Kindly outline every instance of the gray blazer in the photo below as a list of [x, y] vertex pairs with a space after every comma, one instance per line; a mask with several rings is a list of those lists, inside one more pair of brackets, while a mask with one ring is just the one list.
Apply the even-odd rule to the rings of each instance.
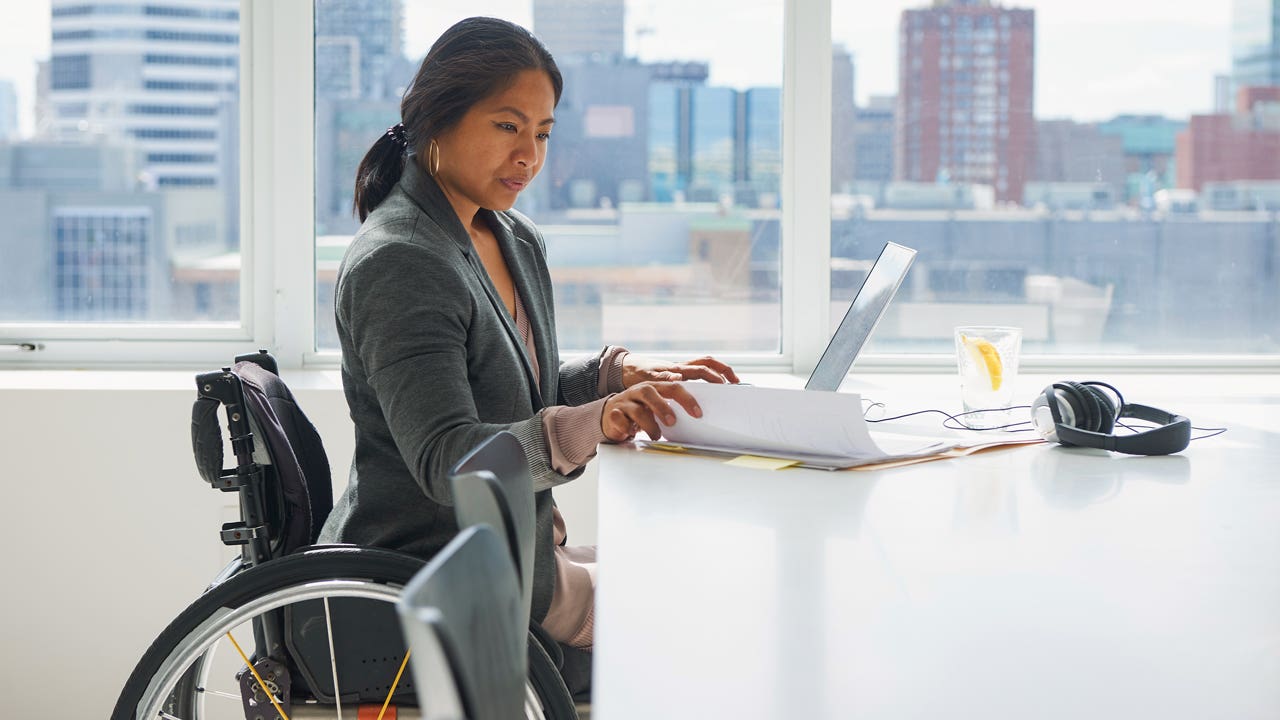
[[320, 542], [343, 542], [391, 548], [428, 559], [457, 534], [447, 472], [465, 454], [501, 429], [514, 433], [527, 453], [534, 481], [537, 530], [532, 606], [533, 619], [544, 618], [554, 589], [552, 487], [574, 478], [552, 469], [540, 413], [547, 405], [578, 405], [597, 399], [600, 355], [559, 364], [551, 286], [542, 235], [528, 219], [516, 211], [480, 211], [495, 234], [531, 324], [541, 376], [538, 384], [518, 330], [473, 248], [469, 235], [436, 183], [409, 158], [398, 185], [366, 219], [341, 262], [335, 293], [336, 319], [342, 354], [341, 376], [355, 431], [355, 451], [347, 488], [336, 503], [320, 534]]

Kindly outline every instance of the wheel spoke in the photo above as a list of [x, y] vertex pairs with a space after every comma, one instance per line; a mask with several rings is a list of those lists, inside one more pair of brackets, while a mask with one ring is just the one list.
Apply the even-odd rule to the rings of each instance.
[[328, 639], [333, 680], [333, 695], [335, 699], [335, 704], [337, 708], [337, 720], [343, 720], [341, 699], [342, 695], [340, 688], [336, 662], [336, 653], [334, 645], [334, 637], [332, 627], [329, 599], [326, 595], [323, 599], [326, 627]]
[[244, 652], [229, 630], [226, 635], [244, 662], [246, 666], [275, 709], [283, 720], [289, 720], [289, 717], [280, 704], [274, 693], [262, 678], [253, 664]]
[[543, 720], [544, 717], [540, 701], [534, 688], [530, 683], [526, 682], [525, 716], [527, 720]]
[[382, 720], [384, 714], [397, 688], [404, 670], [409, 660], [410, 654], [410, 650], [406, 649], [404, 657], [396, 674], [386, 698], [377, 716], [377, 720]]
[[[230, 679], [242, 667], [259, 672], [244, 654], [257, 648], [239, 646], [238, 639], [254, 631], [267, 613], [314, 600], [337, 598], [395, 604], [407, 579], [420, 568], [420, 563], [378, 552], [340, 553], [321, 550], [275, 560], [270, 568], [251, 568], [211, 588], [167, 627], [132, 673], [112, 717], [145, 720], [205, 720], [244, 715], [238, 705], [243, 703], [238, 682]], [[319, 633], [329, 630], [327, 641], [314, 637], [321, 674], [324, 660], [318, 656], [328, 649], [337, 697], [343, 697], [342, 686], [350, 672], [334, 672], [338, 664], [335, 631], [341, 629], [344, 618], [334, 615], [343, 608], [324, 602], [325, 620], [318, 618], [320, 608], [313, 604]], [[339, 709], [332, 703], [314, 703], [305, 694], [287, 715], [313, 717], [319, 710], [323, 716], [355, 719], [354, 705]], [[283, 692], [268, 692], [276, 713], [284, 716]], [[415, 717], [414, 708], [400, 708], [399, 717]], [[259, 687], [268, 687], [260, 678], [253, 679]], [[365, 579], [372, 570], [375, 580]], [[271, 714], [274, 708], [262, 708]]]
[[234, 700], [234, 701], [238, 703], [242, 701], [242, 698], [238, 695], [223, 691], [204, 688], [197, 688], [198, 692], [199, 692], [206, 696], [211, 696]]

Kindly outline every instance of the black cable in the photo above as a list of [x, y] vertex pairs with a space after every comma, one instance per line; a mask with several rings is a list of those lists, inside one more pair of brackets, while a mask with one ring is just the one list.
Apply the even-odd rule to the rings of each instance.
[[[1194, 437], [1190, 440], [1196, 440], [1210, 438], [1224, 433], [1230, 428], [1222, 427], [1207, 427], [1191, 426], [1192, 430], [1207, 432], [1207, 434]], [[1135, 433], [1162, 427], [1159, 425], [1136, 425], [1128, 423], [1116, 422], [1116, 426], [1125, 428], [1131, 432]]]
[[1208, 434], [1203, 435], [1190, 438], [1192, 441], [1209, 438], [1225, 433], [1229, 428], [1201, 428], [1192, 426], [1193, 431], [1194, 430], [1208, 431]]
[[[942, 425], [945, 429], [958, 430], [975, 430], [958, 419], [971, 414], [1029, 409], [1029, 405], [1012, 406], [1008, 408], [980, 409], [953, 414], [937, 409], [925, 409], [882, 418], [872, 419], [865, 416], [874, 408], [886, 408], [885, 404], [877, 401], [865, 400], [869, 403], [864, 412], [864, 420], [869, 423], [878, 423], [902, 419], [919, 415], [938, 414], [945, 416]], [[1030, 419], [987, 428], [981, 430], [1000, 430], [1011, 433], [1032, 431], [1035, 427], [1019, 427], [1032, 424]], [[1192, 430], [1207, 432], [1208, 434], [1192, 437], [1192, 441], [1214, 437], [1224, 433], [1229, 429], [1225, 427], [1204, 427], [1192, 426]], [[1159, 425], [1137, 426], [1117, 420], [1113, 424], [1135, 433], [1160, 427]], [[1117, 389], [1105, 383], [1092, 381], [1086, 384], [1101, 385], [1113, 390], [1123, 404], [1123, 397]]]
[[[952, 414], [936, 409], [926, 409], [878, 419], [865, 419], [870, 423], [878, 423], [901, 419], [914, 416], [934, 413], [942, 415], [946, 418], [942, 423], [944, 428], [956, 430], [975, 430], [965, 424], [958, 418], [979, 413], [1026, 409], [1031, 406], [1023, 405], [1008, 408], [992, 409], [981, 409]], [[982, 429], [989, 430], [1003, 430], [1007, 432], [1027, 432], [1034, 429], [1030, 427], [1017, 427], [1024, 425], [1029, 425], [1031, 421], [1027, 420]], [[874, 407], [886, 407], [883, 403], [871, 401], [869, 406], [864, 412], [864, 417]]]
[[[1140, 426], [1136, 428], [1132, 425], [1121, 422], [1120, 418], [1126, 403], [1122, 393], [1115, 387], [1105, 382], [1099, 381], [1084, 381], [1079, 384], [1085, 385], [1100, 386], [1109, 389], [1116, 397], [1117, 402], [1113, 403], [1114, 408], [1113, 425], [1124, 428], [1135, 433], [1160, 427], [1159, 425]], [[1189, 438], [1193, 440], [1205, 439], [1216, 436], [1226, 432], [1229, 428], [1205, 428], [1192, 426], [1191, 430], [1205, 431], [1209, 434]]]

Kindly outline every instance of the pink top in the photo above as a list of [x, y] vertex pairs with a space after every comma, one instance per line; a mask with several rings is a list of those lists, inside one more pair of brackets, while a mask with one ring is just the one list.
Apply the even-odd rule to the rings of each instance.
[[[559, 509], [553, 506], [556, 579], [550, 606], [542, 624], [552, 638], [574, 647], [589, 648], [593, 645], [593, 611], [596, 580], [596, 548], [592, 546], [567, 546], [567, 528]], [[550, 406], [543, 412], [543, 426], [550, 450], [552, 466], [558, 473], [567, 474], [586, 464], [596, 453], [597, 444], [607, 441], [601, 427], [604, 404], [609, 395], [622, 390], [622, 365], [627, 349], [609, 345], [602, 354], [599, 368], [598, 393], [602, 398], [580, 406]], [[515, 294], [515, 322], [532, 362], [536, 381], [540, 374], [529, 321], [520, 296]]]
[[[543, 412], [543, 427], [550, 451], [552, 467], [561, 474], [569, 474], [584, 465], [595, 456], [597, 444], [608, 441], [601, 426], [604, 405], [610, 394], [622, 391], [622, 362], [628, 350], [617, 346], [608, 346], [602, 354], [599, 370], [598, 393], [602, 398], [580, 406], [550, 406]], [[515, 295], [515, 322], [532, 363], [536, 381], [540, 375], [530, 323], [518, 291]]]

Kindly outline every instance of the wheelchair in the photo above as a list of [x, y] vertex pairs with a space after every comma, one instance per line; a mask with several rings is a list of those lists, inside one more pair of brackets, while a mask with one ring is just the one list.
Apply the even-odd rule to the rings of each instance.
[[[372, 547], [314, 544], [333, 503], [328, 459], [315, 428], [298, 407], [270, 355], [263, 351], [236, 357], [234, 366], [196, 376], [198, 395], [192, 411], [192, 447], [200, 474], [214, 489], [238, 494], [240, 519], [222, 525], [221, 541], [241, 550], [212, 581], [207, 590], [164, 629], [141, 658], [123, 688], [111, 716], [113, 720], [242, 718], [253, 720], [324, 718], [419, 718], [417, 695], [396, 606], [404, 587], [425, 564], [423, 558]], [[525, 709], [529, 718], [577, 718], [574, 701], [560, 674], [558, 647], [531, 622]], [[219, 413], [225, 414], [235, 465], [225, 470]]]

